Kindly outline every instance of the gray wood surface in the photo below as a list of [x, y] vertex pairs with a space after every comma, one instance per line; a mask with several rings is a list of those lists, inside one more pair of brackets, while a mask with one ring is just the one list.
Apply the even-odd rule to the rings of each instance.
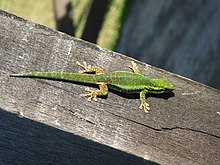
[[51, 30], [45, 27], [22, 19], [4, 12], [0, 10], [0, 164], [81, 164], [154, 164], [220, 164], [220, 92], [207, 86], [137, 61], [140, 69], [147, 77], [165, 77], [177, 87], [173, 95], [152, 96], [147, 99], [152, 110], [147, 114], [138, 109], [139, 103], [138, 96], [118, 93], [110, 91], [107, 98], [98, 98], [98, 102], [88, 102], [85, 98], [81, 98], [80, 94], [85, 92], [84, 85], [48, 80], [24, 78], [11, 78], [8, 74], [32, 71], [57, 71], [78, 72], [81, 68], [74, 63], [78, 61], [82, 61], [105, 68], [107, 72], [111, 70], [130, 70], [127, 66], [132, 59], [118, 53], [103, 49], [96, 45]]

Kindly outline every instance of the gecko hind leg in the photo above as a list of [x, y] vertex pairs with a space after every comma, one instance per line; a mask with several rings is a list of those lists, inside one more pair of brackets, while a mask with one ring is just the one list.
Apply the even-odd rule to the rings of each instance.
[[149, 105], [146, 101], [146, 93], [148, 93], [148, 90], [144, 89], [144, 90], [140, 92], [140, 97], [141, 103], [139, 107], [141, 109], [143, 109], [147, 114], [149, 110], [150, 110]]
[[97, 101], [97, 96], [106, 96], [108, 93], [108, 88], [106, 84], [100, 84], [99, 87], [101, 89], [97, 90], [91, 90], [90, 88], [86, 88], [86, 91], [91, 92], [87, 94], [81, 94], [82, 97], [88, 97], [88, 99], [86, 100], [91, 101], [93, 99], [95, 101]]
[[84, 70], [80, 70], [79, 73], [90, 73], [95, 72], [95, 74], [100, 75], [100, 74], [104, 74], [104, 70], [100, 67], [96, 66], [92, 67], [91, 65], [86, 65], [88, 64], [84, 61], [82, 65], [78, 60], [76, 63], [76, 64], [82, 67], [83, 69], [84, 67]]

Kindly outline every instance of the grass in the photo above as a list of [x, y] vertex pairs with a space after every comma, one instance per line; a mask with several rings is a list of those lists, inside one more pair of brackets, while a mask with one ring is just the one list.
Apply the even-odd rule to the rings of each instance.
[[[36, 23], [44, 25], [51, 28], [55, 30], [55, 22], [53, 12], [53, 4], [52, 0], [49, 1], [41, 0], [36, 1], [32, 0], [0, 0], [0, 7], [1, 9], [18, 16]], [[97, 44], [104, 48], [113, 49], [115, 48], [119, 35], [122, 22], [122, 18], [124, 13], [123, 10], [126, 4], [126, 0], [112, 0], [107, 13], [106, 13], [104, 22], [98, 38]], [[88, 12], [84, 12], [89, 10], [89, 5], [90, 7], [91, 0], [72, 0], [73, 10], [73, 17], [75, 25], [75, 37], [80, 37], [85, 23]]]

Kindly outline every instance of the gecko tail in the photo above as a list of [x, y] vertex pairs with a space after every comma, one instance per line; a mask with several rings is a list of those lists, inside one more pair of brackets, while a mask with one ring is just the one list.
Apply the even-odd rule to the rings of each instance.
[[22, 73], [14, 74], [10, 74], [10, 77], [25, 77], [33, 75], [32, 74], [32, 72], [28, 72], [30, 73]]
[[24, 74], [10, 74], [10, 77], [20, 77], [24, 76]]
[[93, 84], [97, 82], [96, 75], [92, 74], [88, 74], [82, 73], [84, 74], [79, 73], [75, 73], [61, 72], [26, 72], [28, 73], [24, 73], [12, 74], [9, 76], [14, 77], [25, 77], [36, 78], [49, 79], [58, 80], [69, 81], [76, 82], [87, 83], [91, 83]]

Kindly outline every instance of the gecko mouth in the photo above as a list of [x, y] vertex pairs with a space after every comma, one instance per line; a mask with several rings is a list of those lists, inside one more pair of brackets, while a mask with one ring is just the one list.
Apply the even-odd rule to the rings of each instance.
[[150, 93], [156, 94], [167, 93], [171, 92], [175, 89], [170, 89], [166, 88], [168, 89], [155, 90], [152, 90], [148, 92]]

